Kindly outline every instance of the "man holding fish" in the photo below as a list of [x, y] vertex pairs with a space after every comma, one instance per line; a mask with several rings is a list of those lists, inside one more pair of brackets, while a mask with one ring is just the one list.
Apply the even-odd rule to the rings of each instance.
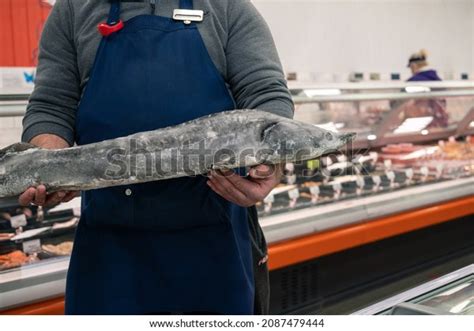
[[[31, 96], [24, 122], [23, 141], [47, 149], [59, 149], [90, 144], [175, 125], [208, 115], [238, 108], [257, 109], [292, 118], [293, 105], [270, 32], [262, 17], [248, 0], [85, 1], [57, 0], [42, 34], [35, 89]], [[78, 226], [68, 274], [66, 294], [66, 314], [134, 314], [173, 313], [251, 314], [267, 312], [266, 266], [259, 266], [258, 261], [265, 258], [266, 248], [253, 206], [265, 197], [279, 181], [279, 167], [260, 165], [251, 168], [246, 178], [232, 173], [212, 172], [209, 177], [198, 176], [92, 190], [82, 193], [82, 217]], [[52, 205], [73, 199], [77, 193], [63, 191], [50, 193], [42, 185], [28, 189], [20, 197], [21, 204]]]

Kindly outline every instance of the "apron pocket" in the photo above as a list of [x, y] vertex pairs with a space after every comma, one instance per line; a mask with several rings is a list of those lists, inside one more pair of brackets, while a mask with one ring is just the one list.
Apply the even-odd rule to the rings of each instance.
[[230, 223], [230, 218], [227, 209], [229, 209], [230, 203], [226, 201], [213, 192], [206, 184], [206, 178], [200, 177], [194, 178], [183, 178], [143, 184], [140, 184], [139, 193], [135, 200], [134, 208], [135, 214], [132, 227], [165, 231], [170, 231], [181, 230], [199, 227], [213, 226]]
[[127, 227], [137, 229], [145, 229], [163, 231], [171, 231], [226, 224], [230, 224], [230, 203], [212, 191], [205, 183], [206, 179], [200, 178], [179, 179], [126, 186], [115, 187], [85, 192], [83, 196], [84, 201], [83, 216], [87, 225], [93, 227]]
[[132, 224], [134, 214], [133, 205], [133, 186], [121, 186], [117, 187], [114, 187], [84, 192], [83, 195], [84, 204], [83, 206], [82, 215], [87, 225], [93, 227], [108, 227], [113, 226], [126, 227]]

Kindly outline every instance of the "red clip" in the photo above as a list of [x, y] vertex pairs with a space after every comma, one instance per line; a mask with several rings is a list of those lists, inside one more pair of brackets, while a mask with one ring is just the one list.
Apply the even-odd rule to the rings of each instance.
[[124, 26], [124, 24], [122, 20], [119, 20], [118, 22], [112, 25], [110, 25], [106, 23], [101, 23], [98, 25], [98, 29], [101, 35], [105, 37], [106, 37], [112, 34], [121, 30]]

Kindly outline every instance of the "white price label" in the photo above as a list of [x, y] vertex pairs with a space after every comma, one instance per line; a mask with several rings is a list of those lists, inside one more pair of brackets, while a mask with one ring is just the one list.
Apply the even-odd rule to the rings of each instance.
[[81, 215], [81, 207], [75, 207], [71, 210], [73, 211], [73, 215], [77, 217], [80, 217]]
[[337, 192], [342, 190], [342, 188], [341, 183], [337, 182], [335, 183], [333, 183], [332, 186], [333, 190]]
[[309, 188], [311, 195], [316, 196], [320, 194], [320, 190], [319, 186], [312, 186]]
[[275, 195], [271, 194], [269, 195], [264, 199], [264, 203], [269, 204], [269, 203], [273, 203], [275, 199], [274, 200], [274, 196]]
[[357, 185], [359, 188], [363, 188], [365, 186], [365, 182], [363, 178], [362, 177], [358, 177], [356, 181]]
[[425, 166], [424, 166], [420, 168], [420, 173], [424, 176], [428, 176], [429, 174], [429, 169]]
[[342, 155], [338, 155], [337, 158], [338, 162], [346, 162], [347, 160], [347, 156], [343, 154]]
[[329, 166], [333, 164], [333, 162], [331, 158], [330, 157], [326, 157], [321, 159], [323, 163], [325, 166]]
[[392, 160], [386, 159], [388, 160], [384, 160], [384, 164], [385, 168], [390, 169], [392, 166]]
[[381, 184], [381, 180], [380, 176], [373, 176], [372, 178], [375, 185], [377, 185], [377, 186]]
[[406, 169], [405, 172], [406, 177], [409, 179], [413, 178], [414, 174], [414, 173], [413, 169], [409, 168], [411, 169]]
[[295, 199], [299, 198], [300, 194], [298, 189], [293, 189], [288, 192], [288, 195], [290, 199]]
[[28, 225], [27, 224], [27, 219], [25, 215], [24, 214], [13, 216], [12, 216], [10, 220], [11, 227], [13, 228], [17, 228]]
[[286, 176], [285, 175], [287, 184], [292, 185], [295, 183], [297, 178], [296, 179], [296, 175], [289, 175], [291, 176]]
[[41, 243], [40, 239], [36, 239], [32, 240], [26, 241], [22, 243], [23, 252], [26, 254], [36, 253], [40, 251], [41, 251]]
[[285, 170], [289, 172], [294, 172], [295, 170], [295, 165], [292, 163], [286, 163], [285, 166]]
[[443, 164], [439, 164], [436, 166], [437, 174], [442, 174], [442, 173], [444, 169], [444, 165]]
[[396, 177], [394, 172], [392, 171], [390, 171], [386, 173], [387, 178], [391, 181], [393, 181], [395, 178]]

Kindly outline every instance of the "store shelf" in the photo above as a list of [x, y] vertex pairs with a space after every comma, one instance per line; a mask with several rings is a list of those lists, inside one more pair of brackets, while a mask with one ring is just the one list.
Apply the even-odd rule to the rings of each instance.
[[5, 101], [0, 99], [0, 118], [3, 117], [15, 117], [22, 116], [24, 115], [26, 111], [27, 103], [26, 101], [18, 100], [9, 100]]
[[0, 272], [0, 311], [48, 299], [64, 295], [67, 270], [69, 263], [69, 257], [64, 257], [45, 261], [41, 263], [27, 266], [10, 271]]
[[[464, 178], [455, 180], [409, 188], [387, 193], [381, 193], [371, 196], [345, 200], [321, 206], [315, 205], [314, 207], [261, 218], [261, 224], [269, 243], [275, 243], [297, 237], [364, 222], [409, 210], [462, 197], [474, 195], [474, 178]], [[471, 210], [474, 214], [474, 204]]]
[[342, 91], [363, 91], [367, 90], [371, 91], [390, 90], [397, 91], [405, 88], [408, 86], [412, 86], [427, 87], [433, 89], [448, 89], [452, 90], [463, 89], [474, 89], [474, 82], [470, 81], [447, 81], [407, 82], [400, 81], [398, 82], [394, 81], [386, 82], [381, 81], [365, 82], [343, 83], [319, 83], [300, 81], [289, 81], [288, 86], [290, 90], [321, 89], [327, 90], [328, 89], [338, 89]]

